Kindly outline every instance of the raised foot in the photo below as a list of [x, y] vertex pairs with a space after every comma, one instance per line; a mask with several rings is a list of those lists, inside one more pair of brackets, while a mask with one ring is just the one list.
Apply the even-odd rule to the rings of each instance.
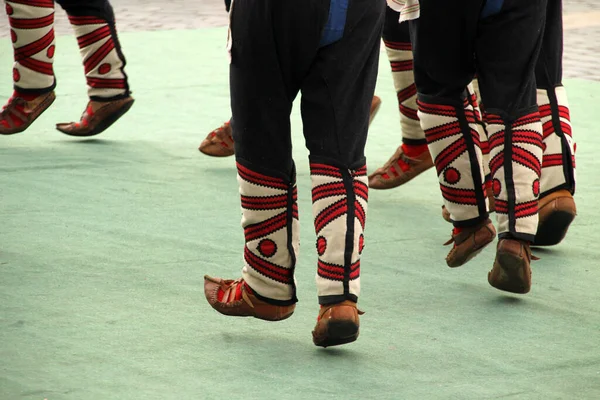
[[527, 242], [510, 239], [501, 239], [498, 244], [496, 258], [492, 269], [488, 274], [488, 281], [490, 285], [500, 290], [520, 294], [524, 294], [529, 292], [531, 287], [531, 270], [530, 266], [531, 258], [531, 251]]
[[0, 135], [10, 135], [22, 132], [29, 128], [34, 121], [54, 102], [56, 97], [54, 92], [51, 92], [39, 95], [31, 99], [25, 99], [23, 95], [19, 95], [16, 91], [0, 112]]
[[359, 328], [360, 324], [359, 315], [365, 314], [357, 308], [356, 303], [347, 300], [340, 303], [322, 306], [319, 315], [316, 325], [312, 333], [314, 345], [322, 347], [330, 347], [350, 343], [356, 341], [359, 335]]
[[105, 102], [90, 101], [87, 106], [79, 122], [59, 123], [56, 125], [56, 129], [65, 134], [77, 137], [88, 137], [98, 135], [111, 126], [126, 113], [127, 113], [134, 103], [134, 99], [131, 96], [121, 99]]
[[242, 278], [235, 280], [224, 280], [220, 278], [214, 278], [207, 275], [204, 278], [204, 290], [206, 299], [213, 309], [222, 314], [227, 316], [250, 317], [270, 321], [279, 321], [289, 318], [293, 313], [295, 309], [295, 304], [285, 305], [274, 305], [257, 298], [253, 291]]
[[452, 237], [445, 245], [454, 244], [446, 258], [447, 265], [451, 268], [455, 268], [463, 265], [475, 257], [489, 244], [493, 241], [496, 235], [496, 231], [490, 219], [488, 218], [475, 226], [461, 229], [458, 233], [453, 232]]
[[232, 130], [230, 121], [224, 123], [221, 127], [217, 128], [209, 133], [199, 146], [199, 151], [206, 155], [214, 157], [226, 157], [234, 155], [234, 141], [232, 135]]
[[390, 189], [403, 185], [435, 165], [428, 150], [424, 151], [416, 157], [410, 157], [405, 154], [401, 144], [397, 149], [388, 162], [369, 175], [369, 188], [381, 190]]
[[570, 192], [566, 190], [559, 190], [548, 195], [539, 200], [539, 220], [538, 227], [533, 246], [552, 246], [560, 243], [566, 235], [571, 224], [577, 215], [577, 211], [574, 199]]

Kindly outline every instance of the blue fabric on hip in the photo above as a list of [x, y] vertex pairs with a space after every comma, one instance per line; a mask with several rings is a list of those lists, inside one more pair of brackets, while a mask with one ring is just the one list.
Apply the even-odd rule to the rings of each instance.
[[481, 13], [481, 18], [484, 18], [498, 14], [501, 10], [504, 2], [504, 0], [486, 0], [486, 1]]
[[330, 0], [330, 6], [328, 20], [324, 28], [320, 43], [320, 47], [326, 46], [340, 40], [343, 36], [346, 23], [348, 4], [350, 0]]

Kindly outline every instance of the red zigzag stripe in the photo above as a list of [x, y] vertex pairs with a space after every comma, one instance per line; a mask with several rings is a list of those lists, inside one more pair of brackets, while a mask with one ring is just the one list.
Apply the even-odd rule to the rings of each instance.
[[551, 154], [547, 155], [543, 156], [542, 164], [542, 168], [557, 166], [562, 166], [563, 164], [563, 155], [561, 154]]
[[77, 38], [79, 47], [82, 48], [86, 47], [103, 39], [111, 35], [110, 27], [107, 25], [105, 25], [87, 34], [81, 36]]
[[22, 4], [33, 7], [48, 8], [54, 8], [54, 1], [52, 0], [8, 0], [12, 3], [18, 4]]
[[[543, 139], [545, 139], [554, 133], [555, 133], [554, 124], [553, 125], [553, 120], [550, 120], [543, 123]], [[560, 123], [562, 132], [567, 135], [572, 137], [572, 128], [569, 122], [566, 122], [561, 120]]]
[[34, 58], [27, 58], [20, 61], [21, 65], [29, 69], [39, 73], [51, 76], [53, 75], [53, 67], [52, 63], [49, 63], [33, 59]]
[[482, 154], [487, 155], [488, 155], [490, 151], [490, 147], [488, 141], [484, 141], [480, 143], [481, 145]]
[[488, 142], [491, 149], [494, 148], [505, 145], [504, 144], [504, 130], [495, 133], [488, 137]]
[[460, 137], [450, 145], [440, 152], [435, 159], [435, 163], [438, 175], [440, 175], [444, 169], [464, 153], [468, 150], [466, 144], [464, 137]]
[[526, 144], [530, 144], [542, 148], [542, 137], [539, 132], [531, 130], [518, 130], [513, 132], [512, 139], [513, 144], [517, 143]]
[[364, 183], [360, 181], [356, 180], [353, 181], [353, 185], [354, 191], [356, 196], [368, 201], [368, 186]]
[[312, 201], [315, 202], [324, 198], [336, 196], [346, 196], [346, 191], [345, 186], [343, 182], [334, 182], [330, 183], [323, 184], [313, 187], [312, 192]]
[[359, 221], [363, 230], [365, 229], [366, 215], [365, 211], [362, 206], [360, 202], [356, 201], [355, 204], [355, 216]]
[[518, 204], [515, 207], [515, 218], [523, 218], [533, 216], [538, 213], [538, 202], [539, 201], [536, 200]]
[[341, 179], [342, 175], [339, 168], [334, 167], [326, 164], [314, 163], [310, 163], [310, 170], [312, 175], [328, 176]]
[[561, 124], [561, 128], [564, 134], [568, 135], [568, 136], [572, 137], [572, 128], [570, 124], [570, 123], [562, 121], [559, 123]]
[[126, 85], [124, 79], [113, 79], [93, 78], [89, 77], [91, 78], [87, 78], [87, 83], [90, 87], [94, 88], [103, 89], [124, 89]]
[[347, 198], [343, 198], [327, 207], [320, 212], [315, 219], [315, 230], [317, 235], [320, 234], [321, 230], [330, 223], [336, 219], [346, 214], [348, 210]]
[[481, 144], [480, 140], [481, 140], [479, 133], [479, 132], [474, 129], [470, 128], [470, 132], [475, 146], [480, 148], [481, 150]]
[[395, 50], [408, 51], [412, 51], [412, 46], [410, 42], [400, 42], [384, 41], [385, 48], [386, 47]]
[[452, 136], [460, 134], [462, 132], [458, 121], [454, 121], [441, 125], [425, 130], [425, 135], [428, 143], [432, 143], [436, 141], [451, 137]]
[[105, 59], [108, 55], [115, 47], [114, 43], [111, 38], [101, 46], [89, 57], [84, 61], [84, 69], [86, 74], [87, 74], [97, 67], [100, 62]]
[[404, 89], [400, 90], [397, 94], [397, 98], [399, 103], [402, 103], [409, 99], [417, 94], [417, 92], [416, 85], [413, 83]]
[[464, 110], [466, 119], [469, 124], [476, 124], [478, 121], [474, 109], [473, 110], [471, 106], [468, 107], [471, 107]]
[[503, 200], [495, 199], [495, 212], [498, 213], [504, 214], [508, 214], [508, 202]]
[[532, 170], [539, 175], [541, 170], [541, 163], [539, 159], [532, 153], [518, 146], [513, 146], [512, 151], [512, 160]]
[[541, 118], [551, 117], [552, 113], [552, 110], [550, 104], [544, 104], [542, 105], [538, 105], [538, 107], [539, 113]]
[[48, 33], [38, 40], [15, 50], [15, 54], [14, 55], [15, 61], [21, 63], [21, 61], [34, 55], [42, 51], [52, 44], [54, 40], [54, 31], [52, 28]]
[[288, 189], [288, 185], [282, 179], [265, 175], [251, 170], [245, 167], [239, 163], [237, 163], [238, 172], [241, 178], [248, 182], [261, 186], [269, 187], [275, 189], [281, 189], [285, 190]]
[[359, 177], [368, 175], [367, 174], [367, 168], [365, 164], [364, 166], [360, 167], [352, 172], [352, 176], [355, 177]]
[[[552, 109], [550, 105], [551, 104], [546, 104], [539, 106], [539, 113], [541, 118], [545, 118], [553, 116], [552, 115]], [[570, 113], [569, 108], [565, 106], [559, 105], [558, 108], [558, 113], [560, 118], [564, 118], [570, 121]]]
[[457, 117], [455, 107], [446, 105], [440, 105], [424, 103], [418, 100], [417, 101], [418, 107], [421, 112], [435, 115], [440, 116], [446, 116]]
[[90, 25], [105, 24], [108, 22], [105, 20], [100, 18], [89, 16], [69, 16], [69, 20], [72, 25], [80, 26], [83, 25]]
[[246, 242], [259, 238], [267, 236], [277, 231], [286, 227], [287, 223], [287, 212], [285, 211], [272, 217], [268, 219], [258, 223], [249, 225], [244, 228], [244, 233]]
[[[318, 260], [318, 275], [323, 278], [331, 280], [342, 281], [344, 280], [345, 267], [335, 264], [327, 263], [321, 260]], [[350, 266], [350, 272], [349, 276], [351, 280], [357, 279], [360, 275], [360, 259]]]
[[413, 61], [414, 60], [410, 59], [409, 60], [399, 61], [390, 61], [391, 69], [392, 67], [392, 72], [397, 72], [412, 71], [413, 69]]
[[281, 194], [283, 195], [265, 196], [249, 196], [241, 195], [241, 204], [244, 209], [251, 210], [273, 210], [287, 207], [288, 199], [288, 194]]
[[538, 122], [540, 121], [540, 117], [539, 112], [535, 112], [523, 116], [519, 118], [512, 124], [513, 130], [515, 130], [519, 127], [525, 125]]
[[293, 284], [293, 273], [291, 269], [284, 268], [280, 266], [267, 261], [259, 257], [253, 253], [245, 246], [244, 253], [244, 258], [248, 265], [259, 273], [276, 281], [286, 284]]
[[504, 122], [502, 118], [498, 115], [494, 114], [488, 114], [490, 113], [486, 114], [484, 119], [485, 121], [488, 125], [494, 124], [499, 125], [504, 125]]
[[459, 204], [472, 205], [477, 205], [477, 200], [475, 190], [467, 189], [461, 189], [448, 187], [440, 184], [441, 189], [443, 197], [448, 201]]
[[54, 13], [52, 13], [47, 16], [38, 18], [30, 19], [13, 18], [9, 18], [10, 26], [14, 29], [37, 29], [49, 26], [54, 23]]
[[410, 119], [417, 121], [419, 121], [418, 113], [417, 110], [408, 107], [402, 104], [399, 105], [399, 110], [401, 114]]
[[503, 166], [504, 162], [504, 156], [502, 152], [497, 154], [489, 161], [490, 173], [493, 175], [495, 175], [499, 169], [499, 168]]

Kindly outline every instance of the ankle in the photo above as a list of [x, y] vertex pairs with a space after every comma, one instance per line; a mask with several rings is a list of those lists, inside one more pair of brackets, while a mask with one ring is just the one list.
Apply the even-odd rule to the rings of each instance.
[[454, 227], [452, 233], [452, 234], [456, 236], [457, 235], [458, 235], [463, 232], [464, 228], [456, 227]]
[[427, 144], [417, 144], [419, 145], [409, 144], [403, 143], [401, 147], [405, 155], [412, 158], [417, 157], [427, 151], [428, 151], [428, 147]]
[[13, 97], [16, 97], [21, 98], [26, 101], [30, 101], [34, 100], [39, 97], [44, 95], [47, 93], [26, 93], [20, 92], [16, 89], [13, 94]]

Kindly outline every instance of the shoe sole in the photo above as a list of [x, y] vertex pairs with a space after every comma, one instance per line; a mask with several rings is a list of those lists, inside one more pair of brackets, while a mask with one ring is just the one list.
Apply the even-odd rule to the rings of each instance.
[[124, 105], [112, 114], [98, 123], [94, 129], [90, 131], [83, 134], [77, 133], [71, 133], [63, 131], [57, 128], [60, 132], [70, 136], [79, 137], [89, 137], [97, 135], [101, 133], [107, 129], [111, 126], [117, 121], [126, 113], [127, 113], [132, 106], [135, 100], [131, 98], [131, 101], [123, 104]]
[[327, 334], [322, 338], [318, 339], [313, 337], [314, 344], [323, 348], [350, 343], [356, 341], [359, 335], [359, 326], [354, 322], [346, 320], [340, 321], [330, 321], [327, 326]]
[[233, 156], [235, 153], [233, 150], [231, 153], [225, 154], [213, 153], [199, 147], [198, 150], [203, 154], [212, 157], [220, 158], [229, 157]]
[[497, 256], [496, 262], [498, 266], [502, 271], [501, 279], [496, 280], [492, 280], [492, 272], [488, 272], [488, 281], [490, 285], [500, 290], [520, 294], [525, 294], [529, 292], [531, 287], [531, 270], [526, 260], [511, 253], [499, 253]]
[[0, 135], [8, 136], [20, 133], [28, 129], [38, 118], [45, 111], [52, 105], [56, 98], [54, 91], [37, 107], [37, 109], [33, 114], [33, 118], [27, 123], [23, 125], [15, 130], [8, 132], [0, 132]]
[[253, 315], [253, 317], [261, 320], [273, 322], [285, 320], [289, 318], [293, 315], [293, 312], [290, 313], [281, 317], [264, 317], [256, 315]]
[[293, 315], [294, 311], [282, 316], [266, 316], [255, 314], [257, 313], [240, 314], [238, 310], [234, 308], [222, 308], [214, 305], [209, 302], [212, 308], [220, 314], [227, 316], [240, 317], [249, 317], [271, 322], [280, 321], [290, 318]]
[[539, 226], [532, 246], [551, 246], [556, 245], [562, 241], [566, 235], [569, 227], [575, 218], [575, 214], [565, 211], [555, 211], [547, 217], [543, 224]]

